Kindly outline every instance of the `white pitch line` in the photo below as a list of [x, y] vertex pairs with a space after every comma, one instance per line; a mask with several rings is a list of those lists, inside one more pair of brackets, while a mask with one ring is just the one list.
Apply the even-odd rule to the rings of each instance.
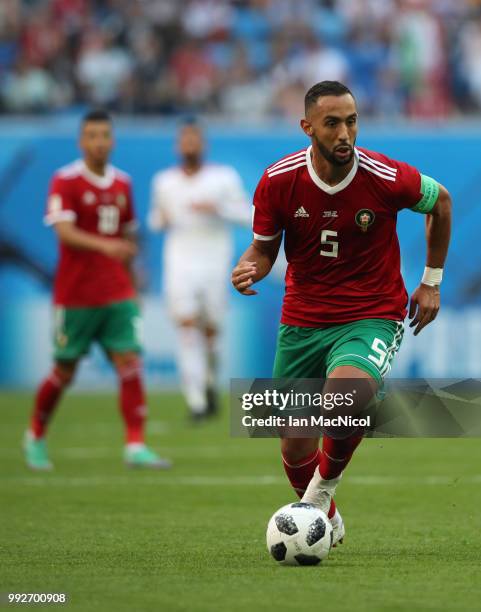
[[422, 486], [463, 484], [481, 484], [481, 475], [476, 475], [464, 477], [460, 477], [437, 475], [419, 477], [389, 476], [381, 476], [367, 475], [365, 476], [354, 476], [346, 477], [345, 481], [353, 485], [370, 486], [383, 486], [398, 485], [402, 486], [417, 485]]
[[[71, 460], [95, 460], [99, 458], [121, 458], [123, 449], [114, 447], [96, 448], [71, 447], [67, 448], [58, 449], [52, 454], [55, 459], [55, 456], [67, 458]], [[187, 457], [192, 457], [192, 447], [165, 447], [161, 444], [159, 448], [162, 455], [178, 458]], [[223, 453], [221, 448], [220, 448], [199, 447], [195, 449], [195, 453], [196, 457], [211, 458], [217, 459], [221, 457], [225, 457], [225, 448]]]
[[[109, 486], [134, 486], [138, 485], [159, 486], [200, 486], [209, 487], [286, 485], [287, 481], [284, 477], [271, 475], [257, 476], [234, 476], [230, 477], [202, 476], [170, 476], [160, 471], [157, 476], [146, 476], [136, 473], [129, 476], [114, 475], [110, 476], [74, 477], [66, 477], [38, 475], [39, 476], [4, 478], [0, 480], [0, 484], [8, 484], [34, 486], [86, 487]], [[460, 478], [445, 476], [428, 476], [415, 478], [366, 475], [346, 477], [345, 484], [364, 486], [427, 486], [450, 485], [481, 485], [481, 475], [466, 476]]]
[[[62, 424], [62, 429], [66, 431], [70, 435], [80, 432], [84, 434], [88, 433], [93, 434], [101, 434], [106, 433], [111, 434], [113, 425], [109, 422], [104, 422], [98, 421], [87, 425], [76, 422], [68, 422]], [[171, 432], [172, 428], [168, 422], [157, 420], [148, 420], [147, 430], [149, 434], [163, 435]], [[7, 423], [2, 425], [2, 430], [6, 431], [6, 430], [18, 432], [19, 428], [17, 423]], [[119, 425], [119, 436], [121, 436], [121, 425]], [[23, 433], [21, 432], [19, 437], [20, 441]]]
[[111, 448], [92, 448], [72, 447], [59, 449], [55, 452], [55, 455], [66, 457], [70, 459], [79, 459], [83, 460], [110, 457], [115, 455], [120, 456], [120, 453]]
[[121, 485], [134, 486], [138, 484], [160, 486], [230, 486], [260, 486], [284, 483], [284, 479], [276, 476], [244, 477], [207, 477], [200, 476], [167, 478], [159, 473], [159, 477], [151, 477], [139, 476], [137, 480], [135, 475], [129, 476], [58, 477], [54, 476], [22, 477], [7, 479], [3, 479], [3, 482], [36, 486], [46, 486], [51, 485], [68, 487]]
[[[72, 460], [80, 459], [85, 460], [112, 457], [120, 458], [122, 453], [122, 447], [113, 445], [108, 447], [73, 447], [55, 448], [52, 452], [53, 460], [57, 457], [65, 457]], [[245, 456], [247, 450], [243, 447], [230, 447], [227, 454], [226, 446], [212, 446], [203, 446], [195, 447], [195, 457], [213, 458], [216, 459], [221, 458], [237, 456]], [[193, 446], [164, 446], [161, 442], [159, 445], [159, 452], [163, 455], [177, 458], [188, 457], [192, 457], [193, 450]], [[0, 457], [18, 457], [20, 446], [13, 448], [0, 448]], [[265, 449], [261, 448], [255, 449], [250, 448], [249, 451], [249, 457], [257, 456], [260, 457], [265, 457]]]
[[[74, 447], [57, 449], [53, 455], [64, 457], [71, 459], [94, 459], [102, 457], [121, 457], [121, 452], [118, 448], [114, 447], [99, 447], [95, 448], [83, 447]], [[239, 456], [245, 456], [245, 448], [238, 448], [236, 454], [236, 449], [230, 448], [226, 454], [226, 447], [220, 446], [200, 446], [195, 448], [195, 456], [197, 457], [218, 459], [225, 458], [228, 453], [228, 457]], [[159, 444], [159, 452], [163, 455], [176, 458], [192, 457], [193, 450], [193, 446], [166, 446]], [[257, 456], [264, 457], [265, 453], [264, 449], [259, 449], [260, 452], [255, 453], [249, 452], [249, 457]]]

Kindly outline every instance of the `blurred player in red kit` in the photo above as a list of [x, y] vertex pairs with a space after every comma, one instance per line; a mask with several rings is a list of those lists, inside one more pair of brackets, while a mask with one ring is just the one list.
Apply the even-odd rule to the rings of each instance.
[[126, 430], [125, 461], [130, 466], [161, 468], [169, 467], [169, 462], [157, 456], [144, 442], [144, 426], [147, 412], [142, 378], [141, 349], [141, 320], [130, 265], [137, 251], [134, 238], [137, 224], [133, 206], [130, 177], [108, 163], [114, 142], [111, 119], [107, 113], [100, 110], [88, 113], [82, 121], [80, 139], [83, 158], [58, 170], [51, 181], [45, 223], [55, 229], [59, 242], [60, 256], [55, 278], [53, 299], [55, 319], [54, 346], [54, 365], [50, 373], [37, 390], [30, 428], [26, 433], [24, 446], [27, 465], [34, 469], [51, 469], [45, 442], [46, 430], [51, 417], [64, 391], [72, 382], [79, 362], [95, 341], [100, 345], [116, 370], [118, 378], [121, 411]]
[[[400, 346], [408, 298], [400, 270], [400, 252], [396, 229], [397, 215], [403, 208], [426, 215], [427, 263], [421, 283], [411, 297], [409, 311], [415, 335], [436, 318], [440, 304], [440, 285], [450, 237], [451, 201], [448, 191], [436, 181], [406, 163], [393, 160], [382, 154], [355, 146], [358, 129], [358, 115], [355, 100], [350, 90], [339, 82], [324, 81], [313, 86], [305, 96], [305, 116], [300, 125], [312, 142], [309, 147], [285, 157], [267, 168], [259, 183], [254, 198], [253, 241], [231, 274], [234, 287], [243, 295], [255, 295], [252, 285], [265, 277], [275, 262], [283, 236], [288, 266], [285, 282], [286, 286], [273, 375], [277, 378], [326, 378], [324, 392], [335, 390], [343, 379], [361, 380], [369, 390], [369, 400], [381, 385]], [[284, 467], [291, 484], [303, 501], [320, 507], [332, 521], [334, 545], [344, 537], [344, 523], [332, 499], [343, 472], [362, 437], [359, 433], [336, 437], [324, 432], [321, 451], [318, 438], [282, 438], [281, 445]]]

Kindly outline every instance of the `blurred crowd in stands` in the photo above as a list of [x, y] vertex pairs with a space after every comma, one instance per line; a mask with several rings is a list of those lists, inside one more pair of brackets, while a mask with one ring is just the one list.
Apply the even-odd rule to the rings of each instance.
[[71, 0], [0, 0], [0, 113], [47, 113], [79, 109], [87, 105], [104, 106], [121, 113], [167, 114], [192, 111], [238, 119], [296, 118], [301, 114], [304, 91], [320, 79], [341, 80], [353, 88], [363, 114], [378, 117], [440, 118], [481, 113], [481, 0]]

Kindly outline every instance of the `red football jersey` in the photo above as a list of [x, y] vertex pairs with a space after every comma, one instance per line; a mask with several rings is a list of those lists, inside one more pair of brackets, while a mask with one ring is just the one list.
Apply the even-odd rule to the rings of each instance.
[[[90, 233], [109, 238], [119, 238], [129, 229], [136, 225], [133, 206], [130, 177], [112, 166], [108, 166], [104, 176], [99, 176], [91, 172], [81, 159], [56, 172], [51, 182], [45, 224], [51, 225], [64, 220], [73, 221], [78, 228]], [[60, 255], [54, 285], [54, 304], [68, 307], [88, 307], [99, 306], [134, 297], [135, 292], [131, 278], [125, 264], [95, 251], [76, 249], [60, 242]]]
[[340, 183], [331, 187], [320, 179], [313, 168], [311, 157], [311, 146], [274, 163], [265, 172], [255, 192], [254, 201], [253, 229], [255, 238], [261, 240], [272, 239], [284, 231], [285, 250], [288, 263], [281, 323], [306, 327], [319, 327], [350, 322], [366, 318], [404, 319], [406, 315], [407, 294], [400, 270], [400, 252], [396, 229], [397, 214], [400, 209], [413, 207], [422, 199], [420, 171], [405, 163], [392, 160], [383, 155], [360, 148], [355, 148], [355, 163], [349, 175]]

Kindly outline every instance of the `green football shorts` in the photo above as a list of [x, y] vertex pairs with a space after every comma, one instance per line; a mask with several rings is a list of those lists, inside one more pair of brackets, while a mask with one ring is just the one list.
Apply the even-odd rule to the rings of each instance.
[[54, 359], [60, 361], [76, 360], [89, 352], [92, 342], [98, 342], [106, 352], [141, 352], [141, 330], [142, 320], [137, 302], [133, 300], [125, 300], [99, 307], [66, 308], [60, 307], [55, 307], [54, 346]]
[[400, 347], [404, 330], [402, 322], [383, 319], [364, 319], [359, 321], [322, 328], [307, 328], [281, 324], [278, 336], [273, 378], [326, 378], [332, 370], [339, 366], [353, 366], [366, 372], [380, 383], [390, 370], [392, 360]]

